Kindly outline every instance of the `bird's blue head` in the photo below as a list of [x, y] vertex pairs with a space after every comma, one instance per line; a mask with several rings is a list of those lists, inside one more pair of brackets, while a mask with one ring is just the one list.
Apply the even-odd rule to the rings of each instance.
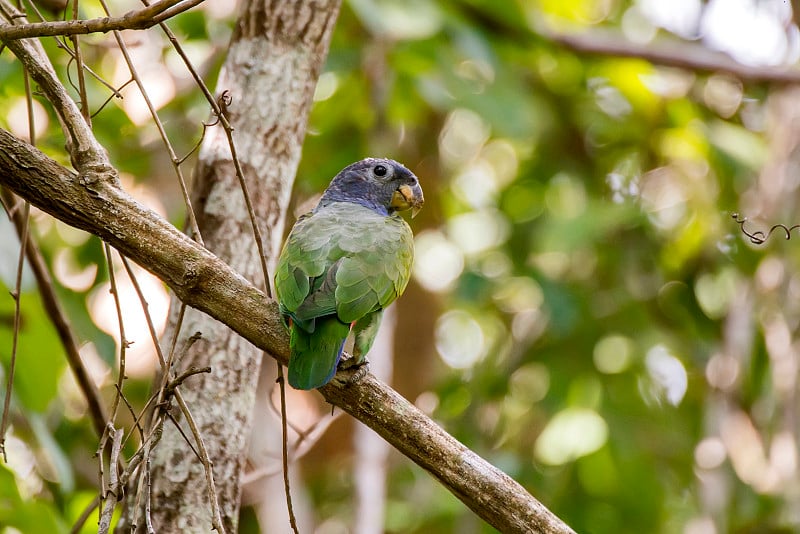
[[322, 207], [334, 202], [352, 202], [369, 208], [383, 215], [390, 215], [396, 212], [411, 209], [413, 217], [421, 209], [424, 199], [418, 178], [406, 167], [394, 160], [379, 158], [367, 158], [346, 167], [335, 176], [321, 198], [318, 207]]

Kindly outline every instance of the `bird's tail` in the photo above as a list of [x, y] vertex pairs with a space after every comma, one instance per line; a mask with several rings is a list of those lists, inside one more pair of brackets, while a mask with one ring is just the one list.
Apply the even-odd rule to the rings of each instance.
[[310, 333], [296, 324], [292, 325], [290, 340], [291, 353], [288, 370], [288, 380], [291, 386], [297, 389], [309, 390], [320, 387], [329, 382], [335, 373], [337, 366], [342, 354], [344, 343], [350, 331], [350, 326], [339, 321], [335, 315], [316, 318], [314, 332]]

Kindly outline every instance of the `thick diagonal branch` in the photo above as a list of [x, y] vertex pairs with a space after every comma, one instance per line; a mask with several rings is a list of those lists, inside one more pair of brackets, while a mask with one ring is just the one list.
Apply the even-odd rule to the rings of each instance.
[[[0, 128], [0, 183], [41, 209], [68, 224], [97, 235], [160, 278], [185, 302], [224, 323], [254, 344], [286, 363], [288, 356], [288, 339], [280, 319], [276, 303], [208, 251], [193, 241], [151, 210], [139, 204], [111, 182], [82, 183], [80, 177], [6, 131]], [[328, 401], [340, 407], [372, 428], [405, 455], [427, 470], [484, 520], [503, 532], [569, 533], [573, 531], [535, 499], [519, 484], [461, 444], [385, 384], [370, 377], [355, 386], [328, 385], [321, 390]]]

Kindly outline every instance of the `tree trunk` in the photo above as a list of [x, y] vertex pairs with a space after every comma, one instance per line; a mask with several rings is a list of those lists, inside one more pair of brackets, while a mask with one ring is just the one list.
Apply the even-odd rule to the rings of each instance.
[[[225, 112], [233, 129], [235, 147], [261, 230], [265, 254], [271, 271], [281, 244], [284, 222], [316, 82], [326, 56], [340, 1], [332, 0], [297, 2], [269, 2], [255, 0], [244, 3], [218, 83], [217, 94], [227, 93], [232, 99]], [[212, 373], [191, 377], [180, 388], [198, 426], [211, 459], [223, 525], [228, 533], [237, 529], [241, 491], [239, 482], [244, 464], [261, 361], [261, 351], [221, 323], [196, 310], [187, 308], [176, 347], [181, 347], [194, 332], [202, 332], [202, 336], [172, 369], [175, 374], [192, 367], [212, 366]], [[208, 131], [200, 152], [193, 192], [194, 209], [205, 246], [259, 288], [265, 284], [254, 235], [224, 129], [218, 125]], [[203, 467], [173, 424], [166, 423], [161, 440], [152, 453], [151, 518], [157, 532], [208, 532], [211, 526], [211, 509]], [[135, 518], [141, 526], [144, 514], [135, 512], [136, 503], [142, 507], [146, 500], [135, 492], [147, 486], [134, 479], [129, 487], [127, 513], [120, 527], [129, 528]], [[166, 340], [172, 339], [181, 302], [175, 297]]]

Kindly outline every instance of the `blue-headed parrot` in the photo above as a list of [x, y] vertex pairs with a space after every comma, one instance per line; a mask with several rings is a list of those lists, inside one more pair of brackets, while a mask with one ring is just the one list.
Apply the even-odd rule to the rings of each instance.
[[290, 355], [287, 380], [294, 388], [308, 390], [323, 386], [331, 380], [341, 359], [345, 342], [352, 331], [354, 336], [353, 365], [362, 365], [377, 333], [383, 310], [403, 293], [409, 280], [413, 257], [413, 235], [409, 225], [397, 213], [411, 208], [413, 217], [425, 201], [418, 178], [402, 164], [390, 159], [367, 158], [346, 167], [334, 177], [315, 208], [298, 219], [287, 238], [279, 258], [275, 276], [275, 289], [281, 312], [290, 331]]

